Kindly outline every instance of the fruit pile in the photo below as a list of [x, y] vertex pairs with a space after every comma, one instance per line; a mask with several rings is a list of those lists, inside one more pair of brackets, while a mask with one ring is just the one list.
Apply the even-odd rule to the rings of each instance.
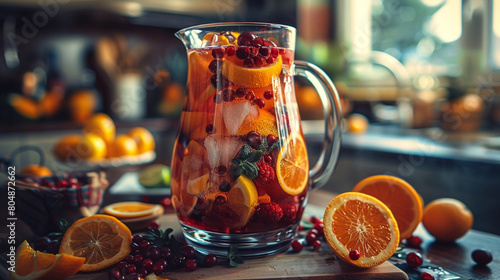
[[61, 162], [76, 163], [83, 161], [101, 161], [105, 159], [131, 157], [135, 157], [148, 154], [153, 152], [155, 148], [155, 140], [151, 133], [146, 129], [142, 127], [136, 127], [131, 129], [125, 134], [116, 135], [116, 131], [115, 124], [111, 118], [105, 114], [101, 113], [97, 113], [85, 123], [82, 134], [73, 134], [65, 136], [58, 140], [53, 149], [54, 154]]

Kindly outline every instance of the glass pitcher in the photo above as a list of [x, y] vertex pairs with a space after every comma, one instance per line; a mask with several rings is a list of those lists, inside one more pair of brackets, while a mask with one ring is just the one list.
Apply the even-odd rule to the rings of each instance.
[[[183, 230], [186, 241], [203, 253], [211, 253], [221, 256], [226, 256], [231, 245], [235, 244], [241, 257], [256, 257], [274, 254], [286, 250], [290, 245], [307, 202], [308, 191], [327, 182], [334, 170], [338, 156], [341, 138], [341, 114], [338, 94], [333, 84], [325, 73], [315, 66], [301, 61], [294, 61], [296, 30], [292, 27], [282, 25], [262, 23], [219, 23], [195, 26], [178, 31], [176, 35], [186, 45], [188, 60], [187, 93], [181, 116], [179, 131], [175, 142], [171, 166], [172, 172], [171, 188], [173, 205]], [[321, 156], [315, 166], [310, 169], [293, 82], [293, 75], [305, 77], [315, 86], [322, 101], [325, 120], [325, 136]]]

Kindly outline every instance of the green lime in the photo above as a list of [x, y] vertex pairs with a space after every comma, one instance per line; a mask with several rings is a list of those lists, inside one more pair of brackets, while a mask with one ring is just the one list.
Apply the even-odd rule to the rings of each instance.
[[140, 171], [138, 176], [139, 182], [143, 187], [153, 188], [166, 187], [170, 185], [170, 177], [171, 179], [170, 170], [168, 166], [161, 164], [154, 164], [144, 168], [144, 169]]

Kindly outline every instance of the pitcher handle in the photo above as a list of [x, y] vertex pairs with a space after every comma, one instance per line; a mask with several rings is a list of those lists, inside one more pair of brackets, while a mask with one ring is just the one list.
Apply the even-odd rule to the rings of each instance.
[[333, 83], [326, 73], [313, 64], [302, 61], [295, 61], [295, 70], [294, 74], [308, 79], [316, 90], [322, 102], [325, 124], [325, 132], [323, 145], [321, 154], [317, 162], [309, 172], [309, 176], [311, 184], [311, 189], [323, 186], [327, 183], [334, 171], [337, 163], [341, 144], [341, 108], [339, 95]]

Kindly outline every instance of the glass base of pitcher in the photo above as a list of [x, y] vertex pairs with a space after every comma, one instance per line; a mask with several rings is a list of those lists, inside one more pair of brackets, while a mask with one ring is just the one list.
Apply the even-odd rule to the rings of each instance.
[[249, 233], [229, 234], [210, 231], [202, 230], [186, 225], [181, 222], [183, 233], [187, 243], [203, 254], [214, 254], [220, 257], [227, 257], [230, 248], [233, 244], [237, 246], [237, 255], [247, 259], [251, 258], [255, 258], [273, 255], [285, 251], [289, 248], [297, 230], [298, 224], [293, 225], [277, 230], [265, 232]]

